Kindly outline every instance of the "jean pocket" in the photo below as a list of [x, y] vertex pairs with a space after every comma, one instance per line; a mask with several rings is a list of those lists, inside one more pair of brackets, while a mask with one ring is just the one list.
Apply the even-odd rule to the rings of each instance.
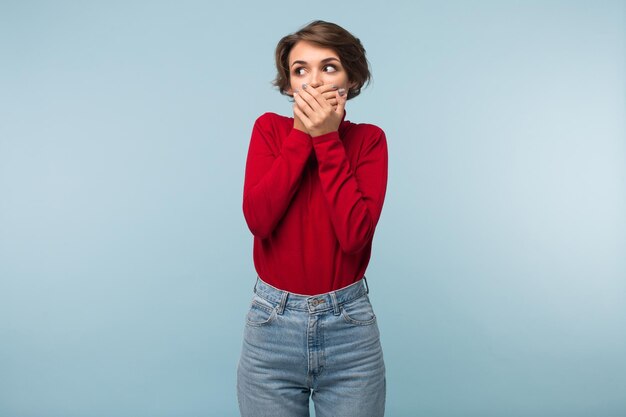
[[376, 316], [368, 296], [364, 295], [341, 306], [341, 314], [343, 318], [347, 323], [357, 325], [370, 325], [376, 322]]
[[252, 299], [247, 315], [246, 320], [247, 324], [251, 326], [264, 326], [269, 324], [273, 321], [277, 314], [276, 306], [274, 306], [268, 301], [255, 294]]

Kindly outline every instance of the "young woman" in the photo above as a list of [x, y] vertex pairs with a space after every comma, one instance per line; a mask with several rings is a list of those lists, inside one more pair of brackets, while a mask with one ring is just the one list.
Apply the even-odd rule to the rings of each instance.
[[276, 48], [277, 78], [273, 81], [282, 94], [293, 97], [293, 118], [266, 111], [254, 123], [247, 157], [243, 193], [243, 214], [254, 239], [253, 256], [257, 277], [243, 335], [243, 345], [237, 371], [237, 393], [240, 412], [243, 417], [292, 417], [309, 416], [309, 395], [313, 399], [317, 417], [376, 417], [384, 415], [386, 388], [385, 367], [376, 317], [369, 299], [365, 271], [370, 258], [373, 235], [382, 210], [387, 184], [387, 146], [385, 133], [376, 125], [346, 121], [346, 101], [359, 95], [363, 85], [371, 79], [368, 64], [361, 41], [336, 24], [316, 20], [294, 33], [282, 38]]

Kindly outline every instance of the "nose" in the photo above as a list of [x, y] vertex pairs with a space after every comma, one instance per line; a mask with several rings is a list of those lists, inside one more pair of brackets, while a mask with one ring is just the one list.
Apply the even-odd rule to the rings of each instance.
[[319, 71], [314, 71], [311, 75], [311, 77], [309, 81], [309, 84], [314, 88], [316, 88], [322, 85], [323, 84], [321, 76]]

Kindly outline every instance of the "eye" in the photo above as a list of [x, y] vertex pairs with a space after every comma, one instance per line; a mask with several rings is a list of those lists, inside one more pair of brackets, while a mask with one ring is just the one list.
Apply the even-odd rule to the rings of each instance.
[[[337, 67], [336, 66], [331, 64], [328, 64], [323, 67], [324, 68], [330, 67], [333, 68], [333, 71], [330, 72], [335, 72], [337, 71]], [[304, 69], [304, 67], [299, 67], [294, 70], [295, 75], [302, 75], [300, 72], [300, 70]]]

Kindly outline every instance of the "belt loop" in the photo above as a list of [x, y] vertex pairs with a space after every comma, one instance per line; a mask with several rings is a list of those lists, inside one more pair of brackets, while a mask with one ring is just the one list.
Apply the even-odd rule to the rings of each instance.
[[257, 275], [257, 277], [255, 280], [254, 290], [253, 288], [254, 293], [256, 293], [257, 287], [257, 285], [259, 281], [259, 277]]
[[284, 311], [286, 304], [288, 293], [287, 291], [282, 291], [281, 300], [277, 311], [279, 315], [282, 315]]
[[331, 293], [330, 291], [330, 295], [333, 307], [334, 315], [336, 316], [340, 315], [340, 311], [335, 291], [332, 291]]
[[364, 283], [366, 288], [366, 293], [369, 294], [369, 287], [367, 283], [367, 280], [365, 276], [363, 276]]

